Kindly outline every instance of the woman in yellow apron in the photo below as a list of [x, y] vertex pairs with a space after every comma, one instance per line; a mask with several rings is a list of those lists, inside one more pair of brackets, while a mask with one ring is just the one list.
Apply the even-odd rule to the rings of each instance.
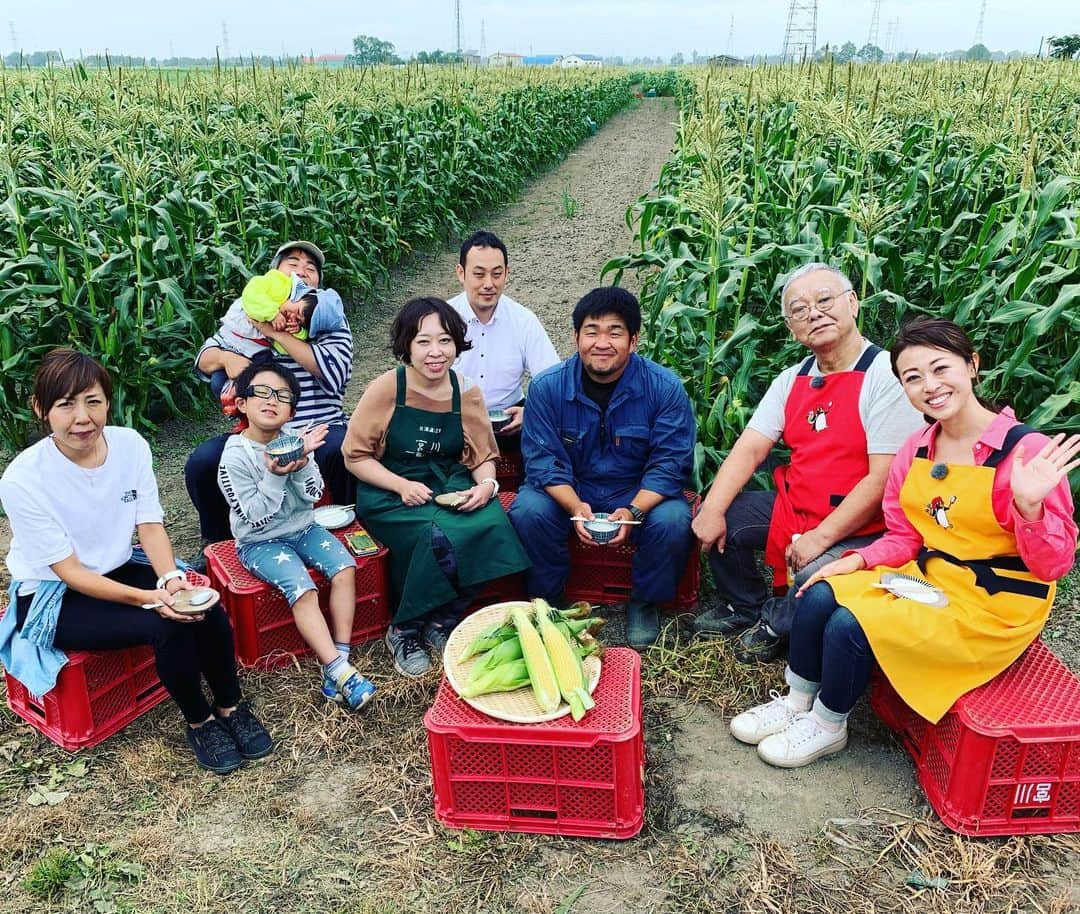
[[[468, 348], [465, 324], [452, 307], [436, 297], [409, 300], [396, 317], [391, 332], [394, 355], [404, 364], [371, 381], [352, 415], [342, 448], [347, 468], [358, 478], [356, 505], [359, 518], [389, 550], [389, 576], [394, 615], [385, 640], [400, 674], [420, 677], [431, 667], [427, 647], [440, 654], [450, 631], [483, 582], [527, 569], [530, 563], [497, 498], [494, 461], [498, 453], [481, 391], [450, 368], [458, 353]], [[452, 492], [464, 500], [455, 507], [441, 507], [433, 499]]]
[[935, 724], [959, 696], [991, 679], [1012, 663], [1041, 632], [1053, 603], [1055, 581], [1070, 570], [1076, 549], [1077, 532], [1067, 474], [1080, 464], [1080, 435], [1050, 439], [1019, 423], [1010, 409], [996, 410], [973, 393], [979, 360], [967, 335], [951, 321], [920, 316], [902, 328], [891, 350], [892, 366], [911, 402], [927, 417], [928, 427], [912, 436], [893, 459], [884, 499], [887, 532], [879, 540], [822, 567], [800, 588], [786, 675], [789, 693], [734, 717], [730, 727], [736, 739], [756, 745], [762, 760], [781, 767], [798, 767], [845, 748], [847, 716], [866, 687], [875, 661], [907, 704]]

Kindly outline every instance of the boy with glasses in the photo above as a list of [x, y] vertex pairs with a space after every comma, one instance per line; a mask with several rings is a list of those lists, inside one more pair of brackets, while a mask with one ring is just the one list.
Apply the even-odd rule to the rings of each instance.
[[[808, 358], [782, 372], [773, 382], [719, 470], [692, 528], [708, 558], [721, 600], [720, 608], [699, 615], [693, 626], [702, 637], [738, 637], [734, 655], [743, 662], [777, 658], [794, 615], [794, 592], [818, 567], [875, 539], [884, 529], [881, 504], [889, 466], [898, 448], [922, 423], [921, 415], [912, 407], [891, 370], [888, 353], [863, 338], [856, 323], [859, 301], [847, 276], [825, 263], [811, 263], [794, 271], [786, 278], [781, 297], [782, 315], [793, 337], [812, 352]], [[781, 438], [791, 451], [790, 462], [775, 469], [776, 491], [744, 490], [756, 470]], [[788, 596], [773, 598], [757, 569], [755, 551], [762, 550], [773, 571], [773, 587], [789, 584]]]
[[[247, 418], [247, 428], [227, 440], [218, 469], [218, 484], [230, 508], [230, 524], [241, 564], [254, 575], [279, 589], [291, 606], [298, 631], [318, 657], [322, 672], [322, 690], [325, 698], [359, 710], [373, 696], [375, 688], [348, 661], [355, 608], [355, 562], [343, 545], [314, 520], [313, 510], [323, 491], [323, 480], [317, 462], [309, 456], [325, 441], [329, 427], [321, 424], [299, 436], [303, 443], [302, 456], [283, 465], [267, 453], [266, 447], [292, 418], [301, 392], [299, 383], [291, 371], [275, 363], [251, 364], [236, 377], [238, 411]], [[330, 611], [332, 634], [319, 606], [317, 589], [306, 566], [316, 567], [330, 582]]]

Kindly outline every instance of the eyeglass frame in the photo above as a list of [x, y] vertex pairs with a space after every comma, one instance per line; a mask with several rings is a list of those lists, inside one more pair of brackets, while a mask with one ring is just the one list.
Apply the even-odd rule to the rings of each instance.
[[[803, 316], [797, 316], [792, 313], [789, 307], [784, 308], [788, 313], [783, 314], [785, 322], [791, 324], [804, 324], [808, 322], [812, 308], [816, 308], [821, 314], [827, 314], [832, 311], [838, 298], [849, 293], [855, 293], [852, 287], [811, 302], [807, 302], [802, 305], [807, 310]], [[802, 301], [797, 298], [796, 302]]]
[[[254, 385], [250, 385], [242, 392], [238, 395], [245, 398], [254, 397], [267, 400], [274, 399], [286, 406], [295, 406], [299, 399], [294, 397], [293, 392], [288, 388], [273, 388], [269, 385], [262, 384]], [[264, 394], [259, 392], [260, 389], [268, 392]]]

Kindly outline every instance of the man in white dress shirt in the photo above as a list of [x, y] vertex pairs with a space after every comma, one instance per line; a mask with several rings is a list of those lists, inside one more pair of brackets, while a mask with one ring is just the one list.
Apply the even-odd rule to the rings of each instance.
[[531, 378], [561, 360], [535, 313], [502, 293], [509, 275], [507, 248], [493, 233], [479, 230], [462, 243], [456, 274], [464, 291], [448, 301], [466, 322], [468, 339], [473, 348], [458, 355], [454, 368], [471, 379], [481, 388], [488, 410], [505, 410], [513, 419], [499, 431], [500, 450], [518, 450], [524, 403], [523, 379], [527, 373]]

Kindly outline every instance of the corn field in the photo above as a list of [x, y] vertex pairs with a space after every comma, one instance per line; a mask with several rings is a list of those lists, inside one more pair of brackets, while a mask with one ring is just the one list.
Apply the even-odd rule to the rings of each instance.
[[643, 270], [643, 348], [686, 380], [700, 425], [696, 471], [709, 480], [776, 372], [806, 354], [791, 338], [780, 316], [779, 289], [784, 274], [806, 261], [827, 261], [850, 274], [863, 304], [860, 319], [865, 335], [887, 347], [901, 321], [919, 312], [952, 318], [969, 330], [982, 356], [982, 391], [989, 397], [1013, 406], [1021, 419], [1045, 430], [1080, 431], [1080, 65], [1025, 61], [1001, 66], [951, 63], [843, 67], [830, 64], [714, 71], [680, 84], [682, 115], [675, 154], [662, 171], [657, 191], [637, 202], [626, 215], [636, 237], [634, 251], [605, 265], [617, 280], [625, 269]]
[[114, 419], [137, 428], [190, 407], [203, 393], [191, 374], [194, 351], [253, 272], [263, 271], [276, 244], [287, 238], [310, 238], [326, 251], [332, 284], [363, 297], [414, 247], [459, 232], [471, 212], [507, 199], [539, 168], [558, 158], [631, 100], [629, 78], [606, 71], [490, 71], [461, 68], [331, 70], [254, 68], [165, 74], [154, 70], [86, 70], [80, 64], [43, 73], [0, 70], [0, 361], [0, 447], [15, 448], [26, 442], [29, 383], [43, 351], [58, 345], [74, 345], [100, 358], [116, 379]]

